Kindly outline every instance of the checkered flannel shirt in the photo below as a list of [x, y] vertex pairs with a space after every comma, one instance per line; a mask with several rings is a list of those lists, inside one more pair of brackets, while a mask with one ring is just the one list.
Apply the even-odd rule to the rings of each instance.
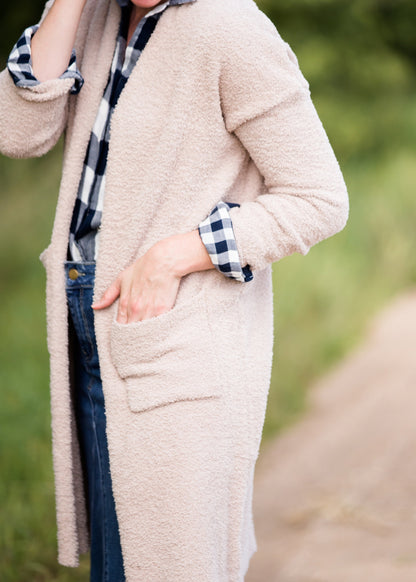
[[[101, 223], [105, 186], [105, 178], [111, 117], [122, 90], [156, 26], [161, 14], [170, 6], [193, 2], [197, 0], [169, 0], [150, 11], [139, 23], [128, 45], [127, 36], [131, 5], [128, 0], [117, 0], [122, 9], [122, 15], [117, 42], [107, 85], [102, 98], [91, 134], [86, 154], [70, 229], [69, 242], [69, 259], [76, 261], [92, 261], [96, 259], [99, 246], [99, 231]], [[213, 209], [208, 217], [198, 225], [198, 231], [215, 267], [226, 276], [245, 282], [252, 280], [253, 275], [249, 266], [242, 266], [236, 244], [229, 209], [239, 204], [220, 201]], [[39, 84], [32, 70], [30, 42], [39, 25], [35, 25], [26, 29], [11, 52], [8, 62], [8, 68], [15, 84], [20, 87], [29, 88]], [[75, 80], [70, 93], [77, 94], [81, 89], [84, 81], [81, 74], [77, 68], [75, 51], [73, 50], [67, 70], [59, 78], [71, 78]]]

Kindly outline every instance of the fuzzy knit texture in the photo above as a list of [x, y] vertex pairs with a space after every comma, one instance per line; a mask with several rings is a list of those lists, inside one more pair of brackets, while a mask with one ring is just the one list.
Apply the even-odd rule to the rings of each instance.
[[[251, 510], [253, 474], [260, 443], [270, 380], [273, 343], [273, 308], [271, 264], [295, 252], [306, 254], [311, 246], [343, 229], [348, 215], [347, 193], [342, 175], [292, 51], [252, 0], [200, 0], [186, 6], [172, 7], [164, 13], [119, 100], [112, 121], [100, 249], [97, 263], [95, 297], [99, 298], [120, 271], [165, 236], [194, 230], [221, 199], [241, 204], [230, 211], [242, 264], [253, 268], [254, 279], [246, 284], [225, 277], [216, 270], [192, 273], [182, 279], [176, 303], [170, 312], [136, 324], [119, 325], [115, 320], [117, 305], [96, 314], [96, 331], [106, 405], [110, 462], [127, 582], [242, 582], [256, 544]], [[14, 157], [40, 156], [52, 148], [66, 129], [63, 173], [51, 243], [41, 257], [47, 272], [48, 343], [51, 359], [52, 428], [60, 563], [76, 567], [79, 553], [88, 549], [83, 481], [71, 397], [70, 356], [63, 265], [66, 257], [69, 228], [88, 139], [105, 85], [117, 37], [120, 9], [115, 0], [88, 0], [76, 40], [77, 59], [86, 84], [79, 96], [69, 95], [71, 79], [43, 82], [32, 92], [15, 86], [7, 70], [0, 74], [0, 151]]]

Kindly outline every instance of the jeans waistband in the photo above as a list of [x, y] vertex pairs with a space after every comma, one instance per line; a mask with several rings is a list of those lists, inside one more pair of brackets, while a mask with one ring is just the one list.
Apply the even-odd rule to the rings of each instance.
[[86, 262], [66, 261], [64, 267], [65, 267], [66, 285], [67, 290], [81, 288], [89, 288], [94, 287], [95, 273], [95, 262]]

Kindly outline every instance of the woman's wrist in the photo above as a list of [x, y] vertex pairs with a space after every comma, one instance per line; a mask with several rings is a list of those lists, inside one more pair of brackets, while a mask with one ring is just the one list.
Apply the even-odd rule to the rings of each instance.
[[193, 272], [207, 270], [214, 268], [208, 252], [200, 237], [198, 230], [196, 230], [183, 234], [174, 235], [158, 242], [153, 248], [167, 269], [176, 277], [182, 277]]

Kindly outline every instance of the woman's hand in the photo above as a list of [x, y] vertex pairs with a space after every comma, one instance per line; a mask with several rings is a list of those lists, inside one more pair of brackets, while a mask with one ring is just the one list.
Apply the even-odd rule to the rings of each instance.
[[199, 234], [197, 230], [184, 234], [171, 236], [158, 242], [136, 261], [122, 272], [104, 294], [101, 300], [91, 306], [97, 310], [107, 308], [119, 297], [117, 321], [123, 324], [131, 323], [157, 316], [170, 310], [174, 306], [182, 276], [192, 272], [214, 268], [208, 253], [200, 238]]

